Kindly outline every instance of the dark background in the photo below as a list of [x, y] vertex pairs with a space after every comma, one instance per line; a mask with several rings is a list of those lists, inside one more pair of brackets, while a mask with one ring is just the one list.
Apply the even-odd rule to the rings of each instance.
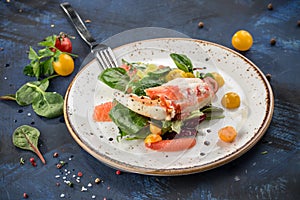
[[[240, 29], [246, 29], [252, 34], [254, 41], [252, 48], [243, 54], [252, 61], [266, 74], [271, 74], [271, 82], [275, 99], [275, 108], [272, 122], [264, 137], [247, 153], [230, 163], [213, 170], [191, 175], [172, 177], [158, 177], [124, 173], [116, 175], [116, 170], [106, 166], [85, 152], [70, 136], [62, 117], [49, 120], [36, 115], [30, 106], [22, 107], [11, 101], [0, 101], [0, 199], [22, 199], [24, 191], [29, 195], [29, 199], [59, 199], [62, 193], [68, 199], [91, 199], [94, 194], [96, 199], [265, 199], [300, 199], [299, 182], [300, 174], [299, 133], [300, 39], [300, 27], [296, 24], [300, 19], [300, 1], [276, 0], [272, 1], [230, 0], [209, 1], [197, 0], [182, 1], [170, 0], [131, 1], [113, 0], [75, 0], [70, 2], [84, 20], [91, 20], [86, 26], [99, 42], [125, 30], [143, 27], [160, 27], [176, 30], [192, 38], [210, 41], [232, 48], [231, 39], [233, 33]], [[75, 60], [76, 70], [70, 77], [60, 77], [51, 81], [50, 91], [56, 91], [64, 95], [69, 84], [89, 52], [89, 48], [79, 37], [59, 6], [63, 1], [38, 0], [30, 1], [2, 1], [0, 7], [0, 95], [13, 94], [23, 84], [34, 79], [23, 74], [23, 67], [29, 63], [27, 55], [30, 46], [37, 49], [37, 43], [47, 36], [63, 31], [75, 36], [73, 43], [73, 52], [80, 56]], [[12, 143], [11, 137], [14, 130], [22, 124], [32, 125], [40, 130], [39, 147], [47, 162], [44, 166], [34, 153], [16, 148]], [[64, 175], [70, 180], [79, 170], [83, 173], [80, 184], [74, 181], [74, 187], [67, 186], [63, 181]], [[57, 169], [56, 164], [61, 160], [68, 162], [61, 170]], [[33, 167], [29, 162], [30, 156], [37, 160], [37, 167]], [[97, 185], [93, 182], [98, 177], [104, 181]], [[276, 38], [276, 45], [270, 45], [271, 38]], [[25, 160], [25, 165], [20, 165], [19, 161], [22, 156]], [[204, 22], [204, 28], [197, 28], [200, 21]], [[273, 6], [273, 11], [266, 8], [270, 2]], [[53, 158], [54, 151], [59, 153], [59, 158]], [[82, 185], [89, 191], [81, 192]], [[92, 183], [92, 187], [87, 187], [88, 183]], [[59, 182], [60, 186], [55, 185]]]

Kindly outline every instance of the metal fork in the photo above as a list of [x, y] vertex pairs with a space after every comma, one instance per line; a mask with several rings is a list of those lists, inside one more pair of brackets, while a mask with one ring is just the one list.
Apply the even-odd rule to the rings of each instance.
[[68, 2], [65, 2], [60, 4], [61, 7], [67, 15], [76, 29], [78, 33], [81, 37], [89, 46], [92, 52], [99, 62], [99, 63], [103, 70], [107, 68], [109, 68], [118, 67], [116, 59], [111, 48], [104, 44], [101, 44], [97, 43], [95, 39], [93, 38], [80, 17], [78, 14]]

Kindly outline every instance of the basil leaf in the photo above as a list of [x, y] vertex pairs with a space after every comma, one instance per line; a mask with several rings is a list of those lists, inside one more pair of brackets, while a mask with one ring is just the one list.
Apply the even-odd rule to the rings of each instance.
[[38, 45], [43, 46], [49, 47], [53, 47], [55, 46], [56, 38], [58, 36], [54, 35], [53, 35], [46, 37], [44, 40], [44, 41], [39, 42]]
[[19, 148], [32, 151], [36, 153], [44, 164], [46, 163], [45, 160], [39, 150], [37, 146], [38, 145], [38, 141], [40, 134], [39, 130], [33, 127], [26, 125], [24, 125], [19, 127], [14, 131], [12, 139], [14, 145]]
[[43, 48], [45, 49], [40, 49], [38, 52], [39, 56], [44, 58], [45, 57], [53, 56], [54, 55], [54, 51], [53, 53], [49, 48]]
[[54, 59], [53, 57], [50, 58], [40, 63], [41, 73], [42, 74], [45, 76], [48, 76], [54, 74], [54, 71], [52, 63]]
[[39, 88], [43, 91], [46, 91], [49, 85], [49, 81], [48, 80], [44, 80], [42, 81], [37, 81], [29, 82], [25, 84], [20, 88], [17, 90], [16, 95], [16, 100], [19, 105], [24, 106], [31, 104], [35, 99], [39, 97], [40, 93], [35, 87], [30, 86], [31, 84]]
[[30, 60], [35, 60], [39, 58], [37, 54], [31, 46], [30, 45], [28, 57]]
[[193, 70], [193, 66], [191, 60], [185, 55], [181, 54], [171, 53], [170, 56], [173, 60], [177, 67], [179, 69], [183, 70], [185, 72], [191, 72], [192, 74]]
[[148, 123], [148, 118], [140, 115], [132, 111], [126, 107], [119, 103], [117, 103], [112, 109], [109, 114], [109, 115], [112, 120], [119, 128], [123, 136], [129, 135], [134, 136], [139, 133], [139, 131], [145, 127]]
[[34, 76], [38, 79], [40, 75], [40, 65], [39, 61], [35, 61], [31, 62], [32, 69]]
[[26, 66], [25, 66], [23, 70], [23, 73], [28, 76], [35, 76], [34, 71], [33, 73], [33, 68], [31, 64], [30, 64]]
[[117, 89], [121, 91], [125, 91], [126, 87], [130, 80], [130, 78], [127, 74], [126, 70], [122, 68], [110, 68], [103, 71], [102, 72], [98, 77], [98, 79], [105, 83], [107, 85], [112, 88]]
[[54, 118], [59, 116], [63, 114], [63, 105], [64, 101], [62, 96], [60, 94], [51, 92], [45, 92], [40, 95], [42, 95], [41, 98], [36, 98], [32, 103], [32, 107], [35, 112], [39, 115], [48, 118]]

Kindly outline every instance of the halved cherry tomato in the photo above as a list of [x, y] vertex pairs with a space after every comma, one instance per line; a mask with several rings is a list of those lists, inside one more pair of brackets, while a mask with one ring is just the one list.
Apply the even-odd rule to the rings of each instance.
[[232, 38], [232, 44], [235, 49], [242, 51], [246, 51], [250, 49], [253, 43], [253, 39], [251, 35], [248, 31], [242, 30], [240, 30], [235, 33]]
[[196, 143], [196, 139], [194, 138], [177, 138], [179, 139], [166, 140], [162, 140], [158, 142], [152, 143], [145, 143], [145, 146], [150, 149], [165, 152], [171, 152], [180, 151], [192, 148]]
[[[55, 46], [56, 48], [63, 52], [71, 53], [72, 51], [72, 43], [68, 36], [64, 33], [60, 33], [59, 37], [58, 35], [56, 39]], [[55, 51], [55, 50], [56, 49], [52, 50]]]
[[222, 141], [231, 143], [232, 142], [234, 141], [237, 135], [237, 132], [234, 127], [230, 126], [226, 126], [226, 127], [221, 128], [218, 132], [219, 137]]
[[62, 53], [62, 54], [59, 55], [58, 60], [52, 63], [54, 71], [59, 75], [63, 76], [67, 76], [71, 74], [74, 70], [74, 63], [73, 59], [70, 55]]

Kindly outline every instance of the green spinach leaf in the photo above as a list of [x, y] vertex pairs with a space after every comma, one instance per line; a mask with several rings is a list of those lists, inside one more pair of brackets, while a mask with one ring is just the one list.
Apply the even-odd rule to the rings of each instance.
[[[36, 87], [40, 88], [40, 89], [45, 92], [49, 85], [49, 81], [50, 80], [46, 79], [42, 81], [37, 81], [29, 82], [25, 84], [19, 89], [17, 90], [16, 95], [16, 100], [19, 105], [24, 106], [29, 105], [40, 95], [40, 91], [36, 90]], [[31, 86], [34, 85], [35, 87]]]
[[120, 90], [121, 91], [125, 91], [126, 87], [128, 84], [130, 80], [130, 78], [127, 74], [126, 70], [122, 68], [110, 68], [103, 71], [102, 72], [98, 77], [99, 81], [100, 80], [109, 86], [109, 87]]
[[59, 116], [63, 114], [63, 105], [64, 101], [63, 98], [60, 94], [52, 92], [41, 92], [40, 95], [41, 95], [40, 98], [36, 98], [32, 103], [32, 107], [36, 114], [48, 118], [54, 118]]
[[186, 55], [182, 54], [171, 53], [170, 56], [173, 60], [177, 67], [185, 72], [189, 72], [193, 73], [193, 66], [191, 61]]
[[141, 129], [148, 125], [148, 118], [140, 115], [132, 111], [126, 107], [119, 103], [117, 103], [112, 109], [110, 112], [110, 117], [115, 124], [119, 127], [121, 133], [121, 137], [129, 135], [131, 137], [136, 137], [140, 138], [142, 137], [138, 135]]
[[14, 145], [19, 148], [32, 151], [35, 152], [44, 164], [46, 163], [45, 160], [39, 150], [37, 146], [38, 145], [38, 141], [40, 134], [39, 130], [33, 127], [26, 125], [24, 125], [19, 127], [14, 131], [12, 139]]

